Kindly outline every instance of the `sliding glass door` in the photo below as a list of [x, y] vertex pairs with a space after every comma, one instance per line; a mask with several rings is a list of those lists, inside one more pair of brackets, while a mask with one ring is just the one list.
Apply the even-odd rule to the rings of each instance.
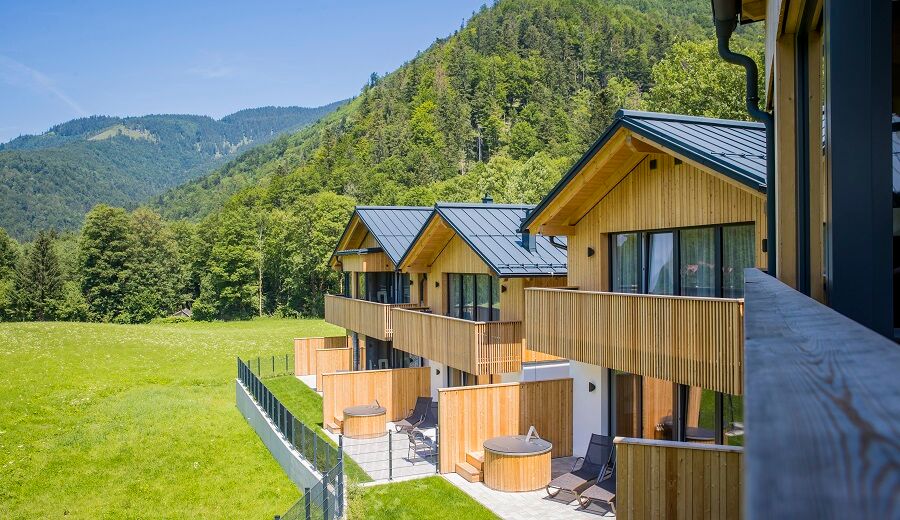
[[449, 273], [447, 277], [447, 315], [453, 317], [474, 321], [498, 321], [500, 317], [500, 300], [499, 295], [500, 291], [499, 280], [491, 275], [481, 274], [467, 274]]

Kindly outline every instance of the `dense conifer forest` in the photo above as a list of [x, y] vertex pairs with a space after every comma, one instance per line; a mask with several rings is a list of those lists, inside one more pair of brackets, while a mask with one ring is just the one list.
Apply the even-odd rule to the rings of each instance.
[[[716, 54], [706, 0], [667, 2], [663, 0], [502, 0], [475, 13], [455, 34], [439, 40], [391, 74], [372, 74], [355, 99], [304, 129], [248, 151], [211, 173], [151, 199], [149, 207], [130, 212], [99, 205], [88, 214], [81, 232], [57, 236], [41, 233], [58, 247], [47, 248], [0, 239], [0, 263], [5, 247], [12, 252], [0, 285], [0, 309], [6, 319], [84, 319], [131, 322], [166, 316], [184, 305], [192, 305], [195, 319], [234, 319], [258, 314], [321, 315], [323, 292], [333, 289], [338, 279], [326, 262], [354, 204], [432, 204], [436, 201], [472, 201], [489, 192], [497, 202], [537, 202], [610, 123], [617, 108], [628, 108], [745, 119], [743, 70], [723, 63]], [[22, 275], [45, 251], [59, 255], [56, 281], [48, 292], [30, 290]], [[757, 26], [740, 31], [733, 46], [762, 60], [762, 30]]]

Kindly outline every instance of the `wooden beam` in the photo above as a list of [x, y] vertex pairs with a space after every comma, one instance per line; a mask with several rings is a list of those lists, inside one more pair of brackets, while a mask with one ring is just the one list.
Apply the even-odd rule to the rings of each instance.
[[766, 0], [743, 0], [741, 7], [742, 12], [741, 15], [742, 20], [747, 21], [761, 21], [766, 19]]
[[577, 228], [575, 226], [565, 225], [554, 225], [547, 224], [540, 226], [539, 231], [538, 232], [546, 236], [575, 236]]
[[629, 135], [626, 139], [626, 147], [630, 148], [633, 152], [640, 153], [659, 153], [662, 151], [654, 145], [647, 141], [635, 138], [635, 135]]
[[776, 266], [778, 278], [792, 287], [797, 287], [797, 193], [796, 168], [797, 164], [795, 106], [796, 85], [795, 78], [795, 41], [793, 35], [786, 35], [777, 40], [774, 109], [775, 124], [777, 129], [775, 143], [776, 185], [767, 187], [777, 195], [776, 220], [776, 234], [777, 246]]

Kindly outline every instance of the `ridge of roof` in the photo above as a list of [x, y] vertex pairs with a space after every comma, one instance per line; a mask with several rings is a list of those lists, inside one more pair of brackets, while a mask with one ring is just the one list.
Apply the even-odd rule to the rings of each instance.
[[668, 113], [623, 109], [619, 109], [614, 116], [616, 119], [625, 117], [679, 122], [734, 127], [740, 127], [765, 130], [764, 124], [760, 122], [736, 120]]

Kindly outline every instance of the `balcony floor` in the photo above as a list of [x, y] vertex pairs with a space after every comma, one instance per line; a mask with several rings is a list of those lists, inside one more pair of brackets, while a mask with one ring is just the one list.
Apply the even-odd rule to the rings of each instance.
[[[482, 483], [471, 483], [455, 473], [444, 474], [449, 481], [496, 514], [505, 519], [537, 520], [594, 519], [599, 518], [614, 519], [615, 515], [602, 505], [592, 504], [588, 510], [581, 509], [575, 495], [560, 493], [556, 499], [551, 499], [544, 489], [530, 492], [514, 493], [496, 491], [489, 488]], [[571, 470], [575, 457], [563, 457], [552, 460], [551, 475], [554, 478]], [[564, 500], [571, 500], [567, 504]]]

